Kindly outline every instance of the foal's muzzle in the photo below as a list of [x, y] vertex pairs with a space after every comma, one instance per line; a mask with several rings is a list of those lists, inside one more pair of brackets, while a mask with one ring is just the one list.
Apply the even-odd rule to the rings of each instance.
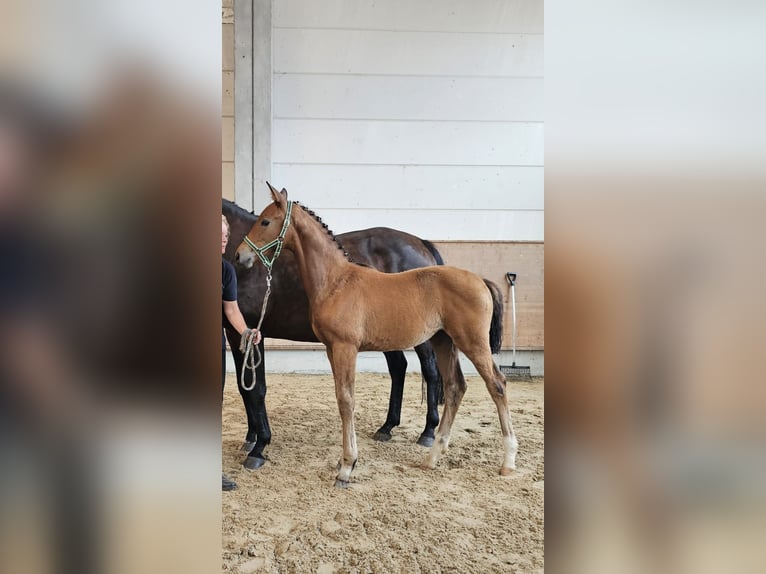
[[243, 266], [248, 269], [252, 267], [255, 258], [255, 254], [249, 249], [241, 246], [235, 253], [235, 263]]

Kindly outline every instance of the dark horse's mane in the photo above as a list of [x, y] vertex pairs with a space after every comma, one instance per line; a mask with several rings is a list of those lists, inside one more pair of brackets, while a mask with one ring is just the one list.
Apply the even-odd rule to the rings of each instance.
[[233, 209], [244, 214], [250, 215], [254, 217], [258, 217], [252, 211], [248, 211], [240, 206], [235, 202], [225, 198], [222, 198], [222, 202]]

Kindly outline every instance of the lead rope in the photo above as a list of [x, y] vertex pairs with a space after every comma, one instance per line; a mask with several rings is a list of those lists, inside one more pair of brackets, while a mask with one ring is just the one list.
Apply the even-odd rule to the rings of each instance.
[[[243, 366], [241, 373], [240, 384], [242, 389], [246, 391], [252, 391], [256, 383], [255, 370], [262, 363], [262, 356], [258, 345], [253, 345], [253, 337], [248, 337], [245, 343]], [[271, 290], [271, 284], [272, 276], [270, 270], [266, 278], [267, 285], [267, 289], [264, 297], [261, 314], [256, 329], [257, 333], [261, 331], [261, 327], [264, 319], [268, 301]], [[252, 384], [246, 387], [245, 380], [245, 374], [247, 369], [252, 370]], [[256, 362], [254, 352], [257, 353], [257, 361]]]

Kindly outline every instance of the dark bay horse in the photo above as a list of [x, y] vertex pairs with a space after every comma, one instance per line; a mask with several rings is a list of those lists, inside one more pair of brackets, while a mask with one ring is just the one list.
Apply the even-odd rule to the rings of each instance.
[[312, 212], [288, 200], [286, 189], [279, 192], [269, 185], [274, 202], [264, 209], [236, 252], [236, 259], [247, 267], [252, 266], [261, 247], [281, 236], [285, 250], [294, 252], [309, 302], [311, 323], [317, 338], [325, 344], [335, 382], [336, 397], [342, 422], [343, 451], [335, 484], [340, 487], [347, 486], [358, 455], [354, 422], [354, 387], [357, 355], [360, 350], [387, 351], [412, 347], [430, 339], [443, 380], [445, 406], [433, 446], [421, 465], [433, 469], [448, 446], [453, 422], [466, 388], [458, 357], [458, 348], [472, 362], [483, 379], [498, 411], [505, 453], [500, 475], [509, 475], [513, 472], [518, 444], [512, 426], [507, 402], [505, 378], [494, 362], [491, 353], [499, 351], [502, 339], [503, 296], [495, 284], [466, 270], [444, 266], [422, 268], [391, 274], [353, 264]]
[[[338, 239], [356, 261], [386, 272], [398, 272], [419, 267], [443, 264], [440, 254], [431, 243], [406, 233], [386, 228], [374, 228], [339, 235]], [[297, 261], [291, 252], [283, 251], [273, 265], [272, 290], [262, 328], [264, 336], [306, 342], [319, 342], [310, 325], [308, 300], [300, 277]], [[264, 464], [263, 450], [270, 443], [271, 433], [265, 405], [266, 386], [264, 364], [265, 358], [262, 341], [260, 349], [263, 360], [255, 372], [256, 384], [250, 392], [238, 385], [247, 412], [248, 430], [243, 449], [249, 452], [244, 467], [255, 470]], [[427, 409], [425, 428], [417, 442], [423, 446], [432, 446], [439, 419], [438, 403], [442, 388], [434, 354], [429, 342], [415, 347], [426, 385]], [[259, 320], [266, 287], [266, 268], [260, 264], [247, 269], [237, 265], [239, 305], [248, 324], [254, 326]], [[390, 440], [392, 428], [399, 425], [407, 361], [401, 349], [384, 352], [392, 382], [387, 419], [375, 435], [376, 440]], [[222, 210], [230, 225], [230, 240], [224, 257], [233, 262], [236, 249], [255, 222], [256, 216], [227, 200], [222, 200]], [[243, 357], [238, 348], [239, 336], [233, 328], [227, 326], [227, 336], [231, 344], [238, 380], [241, 376]], [[248, 387], [252, 385], [252, 372], [247, 370], [244, 378]]]

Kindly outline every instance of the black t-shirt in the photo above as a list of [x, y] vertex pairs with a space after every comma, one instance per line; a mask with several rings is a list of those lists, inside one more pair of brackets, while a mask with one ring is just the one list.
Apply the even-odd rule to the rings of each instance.
[[[222, 259], [222, 301], [237, 301], [237, 282], [235, 270], [231, 263], [224, 259]], [[222, 332], [222, 343], [224, 350], [226, 345], [225, 336]]]
[[1, 229], [0, 234], [0, 315], [24, 312], [31, 307], [35, 307], [41, 303], [42, 293], [42, 288], [46, 285], [44, 271], [45, 263], [42, 255], [46, 251], [39, 251], [35, 254], [29, 237], [12, 229]]
[[[52, 252], [49, 246], [40, 244], [35, 236], [20, 226], [3, 218], [0, 222], [0, 338], [11, 337], [18, 321], [36, 320], [45, 315], [46, 306], [53, 297], [49, 291], [56, 291], [55, 257], [49, 257]], [[11, 378], [15, 375], [8, 371], [6, 362], [8, 349], [0, 349], [0, 429], [0, 433], [5, 435], [9, 432], [5, 427], [9, 428], [23, 417], [18, 392]]]

